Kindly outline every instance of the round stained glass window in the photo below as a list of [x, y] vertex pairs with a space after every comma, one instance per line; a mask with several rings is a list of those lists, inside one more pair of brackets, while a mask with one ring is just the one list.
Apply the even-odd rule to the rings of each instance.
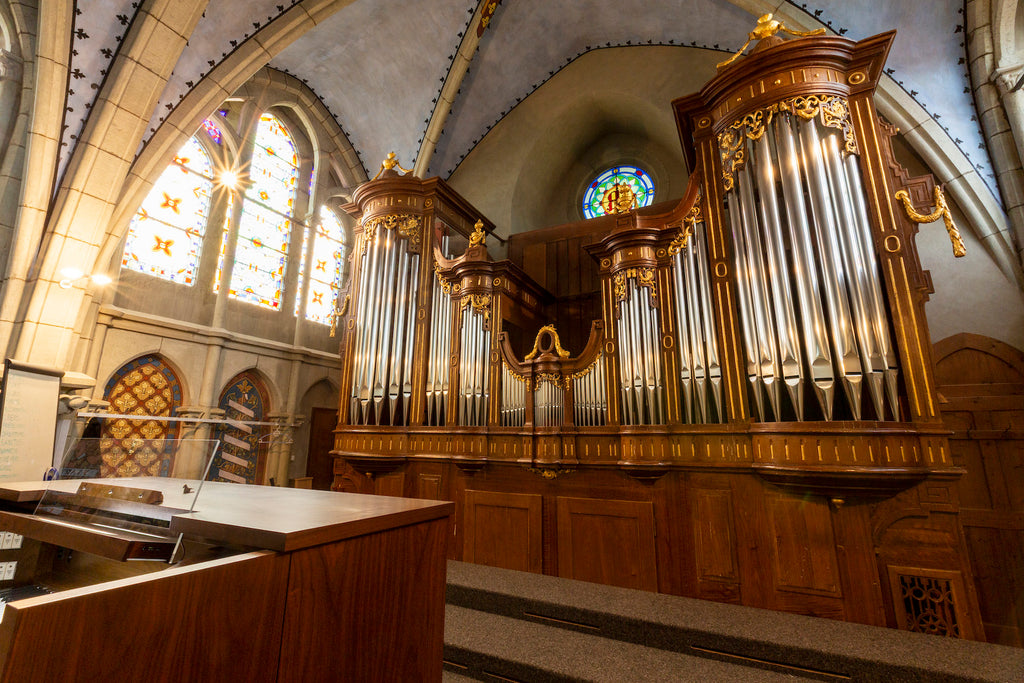
[[620, 213], [650, 205], [654, 197], [654, 185], [648, 173], [638, 167], [623, 165], [608, 169], [595, 178], [586, 190], [582, 205], [584, 216], [588, 219], [609, 214]]

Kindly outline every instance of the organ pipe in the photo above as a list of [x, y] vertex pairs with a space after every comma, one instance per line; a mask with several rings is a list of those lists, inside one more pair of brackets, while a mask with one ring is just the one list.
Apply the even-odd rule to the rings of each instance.
[[706, 265], [705, 226], [698, 209], [684, 220], [686, 226], [682, 235], [670, 245], [672, 277], [676, 304], [675, 313], [680, 362], [680, 386], [684, 397], [680, 420], [687, 423], [707, 423], [722, 420], [721, 369], [718, 357], [717, 337], [713, 323], [711, 298]]
[[617, 328], [619, 338], [620, 378], [623, 403], [622, 422], [629, 425], [660, 424], [664, 422], [663, 406], [664, 386], [662, 381], [660, 331], [656, 308], [652, 306], [651, 292], [654, 288], [653, 270], [640, 268], [618, 273], [616, 277], [616, 297], [619, 301], [619, 312]]
[[785, 384], [792, 416], [805, 420], [805, 386], [810, 384], [824, 419], [833, 419], [836, 377], [842, 387], [851, 418], [863, 419], [862, 388], [866, 387], [877, 420], [898, 414], [895, 390], [897, 368], [888, 333], [879, 269], [873, 252], [865, 202], [848, 122], [848, 106], [842, 98], [813, 97], [784, 102], [756, 115], [748, 115], [719, 138], [732, 186], [726, 193], [733, 240], [739, 310], [752, 398], [759, 420], [785, 420], [789, 414], [779, 401], [779, 383]]
[[355, 322], [356, 340], [352, 390], [349, 413], [350, 422], [354, 424], [408, 424], [408, 404], [412, 393], [415, 298], [412, 285], [418, 279], [420, 255], [407, 251], [408, 238], [400, 235], [397, 227], [380, 224], [366, 226], [363, 235], [363, 253]]
[[[452, 303], [450, 295], [451, 287], [438, 273], [432, 281], [431, 318], [426, 387], [427, 425], [444, 425], [446, 421], [446, 407], [448, 402], [449, 388], [451, 327], [453, 314]], [[449, 257], [449, 239], [446, 235], [441, 238], [439, 248], [443, 255]]]
[[488, 361], [490, 354], [490, 333], [488, 324], [490, 299], [486, 297], [480, 299], [464, 298], [462, 304], [462, 313], [461, 347], [459, 359], [459, 424], [466, 426], [486, 426], [486, 408], [489, 395], [488, 386]]

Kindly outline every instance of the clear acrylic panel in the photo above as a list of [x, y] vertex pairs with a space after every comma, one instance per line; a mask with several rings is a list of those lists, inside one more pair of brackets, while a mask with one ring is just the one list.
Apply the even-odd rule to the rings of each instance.
[[132, 559], [171, 559], [178, 537], [169, 531], [171, 516], [192, 511], [213, 458], [219, 447], [219, 440], [189, 439], [154, 439], [101, 437], [80, 439], [72, 443], [66, 451], [61, 467], [50, 470], [47, 487], [36, 508], [35, 514], [71, 526], [87, 526], [94, 532], [120, 539], [132, 538], [135, 542]]

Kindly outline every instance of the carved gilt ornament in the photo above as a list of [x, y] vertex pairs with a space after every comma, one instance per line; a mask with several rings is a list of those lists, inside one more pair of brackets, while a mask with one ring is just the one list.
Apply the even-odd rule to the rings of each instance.
[[406, 213], [390, 214], [374, 217], [364, 221], [363, 226], [363, 254], [366, 248], [375, 235], [379, 227], [389, 230], [397, 230], [398, 234], [409, 241], [411, 251], [419, 253], [421, 241], [421, 228], [422, 220], [420, 216]]
[[802, 95], [786, 99], [748, 114], [734, 122], [718, 135], [719, 151], [723, 168], [723, 185], [727, 192], [735, 187], [734, 174], [746, 164], [746, 140], [757, 141], [762, 137], [777, 113], [790, 113], [808, 121], [818, 117], [823, 126], [842, 131], [845, 140], [844, 151], [848, 154], [859, 154], [855, 133], [851, 122], [849, 105], [845, 98], [834, 96]]

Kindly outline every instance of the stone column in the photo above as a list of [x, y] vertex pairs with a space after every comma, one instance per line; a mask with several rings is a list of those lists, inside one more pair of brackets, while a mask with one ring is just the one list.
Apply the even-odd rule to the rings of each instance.
[[276, 486], [288, 486], [288, 464], [291, 458], [291, 451], [294, 440], [294, 430], [301, 422], [302, 418], [288, 413], [271, 413], [265, 418], [274, 423], [273, 430], [269, 444], [265, 472], [267, 484], [272, 477]]

